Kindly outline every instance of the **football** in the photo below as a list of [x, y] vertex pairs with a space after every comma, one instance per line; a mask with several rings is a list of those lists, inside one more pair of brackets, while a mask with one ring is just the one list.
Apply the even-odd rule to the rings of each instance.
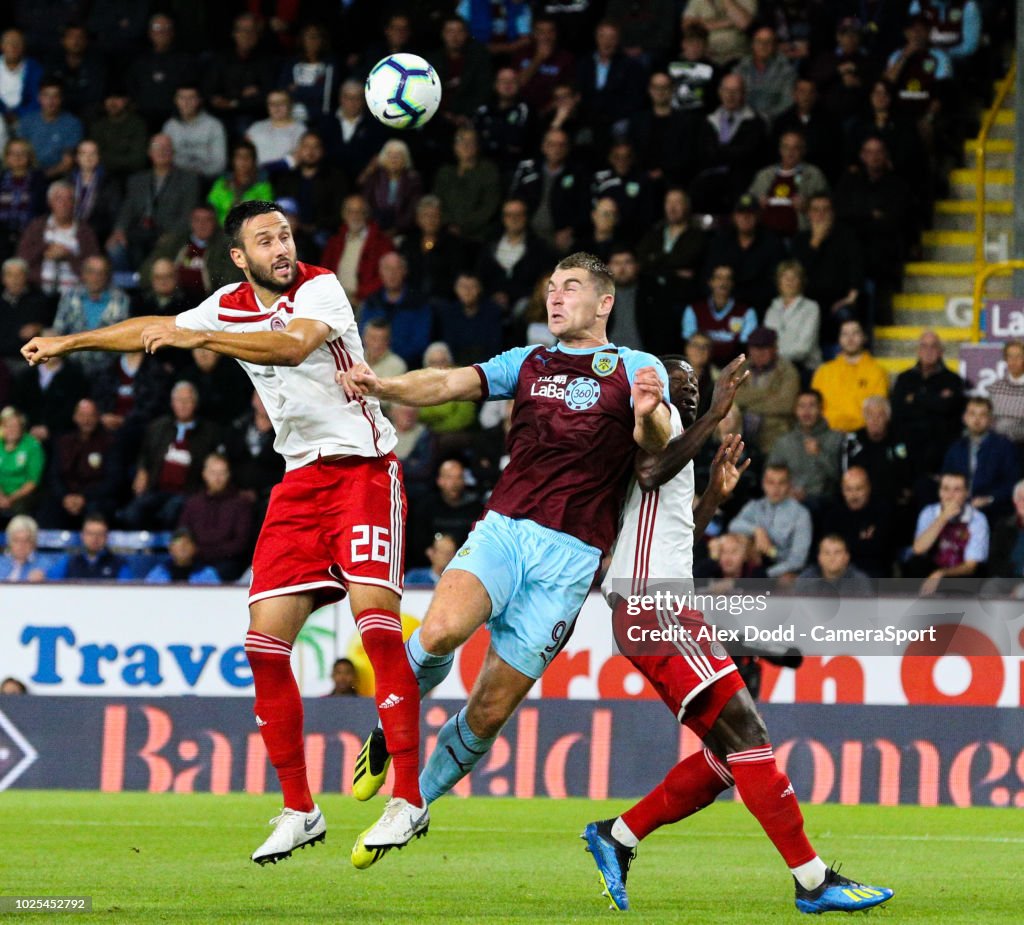
[[390, 127], [400, 129], [416, 128], [426, 124], [437, 111], [441, 97], [441, 83], [433, 67], [424, 59], [414, 54], [400, 53], [383, 58], [371, 70], [365, 83], [365, 95], [368, 109], [378, 121]]

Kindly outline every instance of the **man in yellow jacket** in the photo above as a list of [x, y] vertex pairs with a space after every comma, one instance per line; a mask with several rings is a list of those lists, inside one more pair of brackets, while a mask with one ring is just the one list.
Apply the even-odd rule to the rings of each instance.
[[862, 325], [854, 319], [842, 323], [839, 335], [840, 354], [834, 359], [821, 365], [813, 376], [812, 387], [820, 392], [824, 400], [823, 414], [831, 429], [843, 432], [856, 431], [864, 426], [863, 401], [870, 396], [887, 396], [889, 387], [888, 376], [885, 371], [864, 347], [866, 340]]

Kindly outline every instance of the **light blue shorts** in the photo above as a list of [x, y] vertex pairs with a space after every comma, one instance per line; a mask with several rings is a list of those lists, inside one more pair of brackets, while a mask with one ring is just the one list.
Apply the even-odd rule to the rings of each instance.
[[484, 519], [479, 521], [446, 570], [460, 569], [472, 573], [481, 581], [491, 600], [491, 614], [487, 623], [495, 651], [506, 663], [529, 677], [538, 678], [566, 642], [590, 589], [601, 558], [600, 551], [576, 538], [526, 520], [513, 519], [489, 510]]

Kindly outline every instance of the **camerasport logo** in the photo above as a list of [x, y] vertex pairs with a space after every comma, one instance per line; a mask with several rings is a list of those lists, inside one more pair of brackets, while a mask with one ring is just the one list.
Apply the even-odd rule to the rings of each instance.
[[0, 711], [0, 791], [7, 789], [32, 765], [38, 756], [36, 751], [4, 713]]

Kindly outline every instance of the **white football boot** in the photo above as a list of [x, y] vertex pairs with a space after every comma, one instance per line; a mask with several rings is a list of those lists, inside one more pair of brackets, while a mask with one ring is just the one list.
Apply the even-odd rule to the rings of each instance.
[[270, 820], [270, 824], [275, 826], [273, 833], [266, 840], [251, 856], [251, 860], [261, 865], [273, 863], [291, 856], [293, 851], [325, 840], [326, 825], [322, 814], [318, 806], [314, 805], [313, 809], [307, 813], [285, 807], [280, 814]]
[[429, 827], [429, 812], [427, 806], [418, 807], [401, 798], [391, 798], [378, 822], [359, 837], [366, 849], [389, 848], [401, 848], [413, 839], [426, 835]]

